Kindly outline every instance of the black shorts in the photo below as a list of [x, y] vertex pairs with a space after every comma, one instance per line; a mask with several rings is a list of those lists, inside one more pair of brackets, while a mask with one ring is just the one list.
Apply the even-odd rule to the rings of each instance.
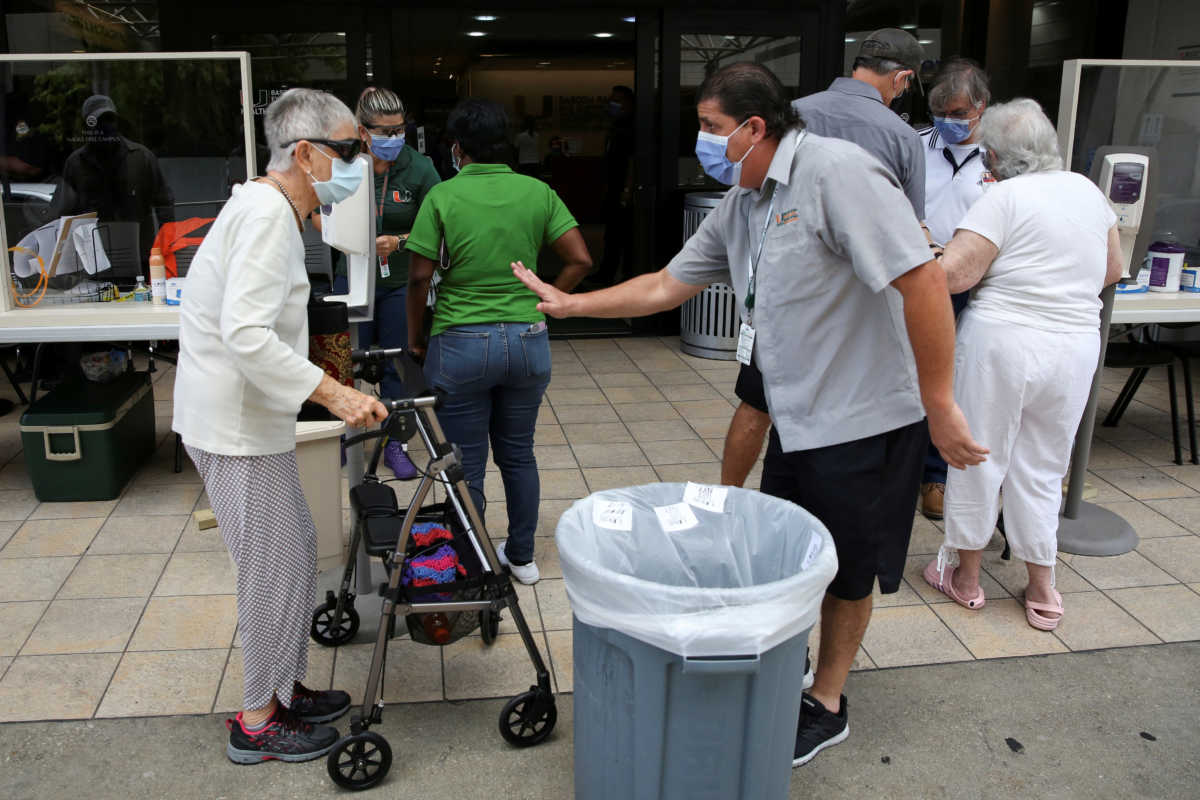
[[867, 438], [816, 449], [783, 453], [777, 431], [772, 427], [763, 469], [761, 492], [792, 501], [812, 513], [829, 529], [836, 546], [839, 568], [827, 592], [842, 600], [858, 600], [871, 595], [877, 577], [882, 594], [897, 592], [902, 579], [915, 512], [928, 436], [927, 423], [922, 421]]
[[738, 398], [752, 407], [764, 413], [768, 413], [762, 374], [751, 358], [751, 364], [741, 366], [735, 387], [735, 393]]

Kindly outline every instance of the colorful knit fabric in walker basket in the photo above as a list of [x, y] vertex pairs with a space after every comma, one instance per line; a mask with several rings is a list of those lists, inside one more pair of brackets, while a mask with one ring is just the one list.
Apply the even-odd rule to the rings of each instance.
[[[439, 542], [452, 542], [454, 537], [448, 529], [436, 523], [415, 523], [412, 530], [412, 539], [415, 546], [423, 551], [407, 559], [401, 576], [403, 586], [423, 587], [451, 583], [457, 580], [459, 575], [467, 576], [467, 570], [460, 562], [458, 554], [449, 543], [443, 544], [435, 549], [428, 550]], [[453, 596], [448, 593], [439, 593], [426, 596], [438, 600], [450, 600]]]

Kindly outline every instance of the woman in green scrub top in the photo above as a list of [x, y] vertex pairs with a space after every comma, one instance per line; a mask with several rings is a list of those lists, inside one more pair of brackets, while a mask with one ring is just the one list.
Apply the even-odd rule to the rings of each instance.
[[[405, 347], [407, 340], [406, 304], [409, 257], [404, 245], [425, 196], [440, 180], [431, 160], [405, 144], [405, 108], [399, 97], [389, 89], [368, 87], [359, 98], [356, 111], [359, 133], [372, 157], [375, 187], [377, 272], [374, 321], [359, 325], [359, 346]], [[418, 473], [398, 442], [388, 442], [384, 455], [384, 463], [399, 478], [413, 478]], [[407, 396], [401, 378], [389, 361], [381, 385], [382, 397], [394, 399]], [[345, 256], [340, 254], [334, 287], [337, 294], [347, 291]]]
[[[426, 351], [425, 377], [444, 397], [437, 414], [449, 440], [461, 446], [467, 482], [481, 509], [489, 441], [504, 484], [509, 536], [496, 552], [518, 581], [532, 585], [539, 577], [534, 555], [540, 488], [533, 448], [538, 409], [551, 376], [551, 355], [545, 317], [535, 308], [539, 300], [514, 277], [510, 264], [518, 260], [535, 265], [540, 248], [549, 244], [565, 264], [554, 285], [568, 292], [590, 271], [592, 262], [577, 223], [555, 192], [541, 180], [517, 174], [506, 164], [509, 122], [503, 107], [490, 101], [471, 98], [460, 103], [449, 116], [447, 130], [454, 143], [450, 153], [460, 174], [431, 189], [406, 242], [412, 258], [409, 271], [408, 332], [410, 347], [417, 356]], [[449, 262], [442, 269], [428, 347], [421, 340], [425, 298], [444, 242]]]

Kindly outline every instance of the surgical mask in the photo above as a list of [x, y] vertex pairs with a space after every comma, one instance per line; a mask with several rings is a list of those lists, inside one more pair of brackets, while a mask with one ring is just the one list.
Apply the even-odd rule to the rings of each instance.
[[728, 135], [722, 136], [702, 131], [698, 132], [695, 153], [706, 174], [721, 183], [732, 186], [738, 183], [742, 164], [757, 145], [752, 145], [736, 163], [729, 160], [726, 154], [729, 139], [750, 120], [746, 120]]
[[370, 138], [372, 155], [382, 160], [391, 162], [397, 159], [405, 144], [404, 136], [381, 136], [372, 134]]
[[970, 125], [972, 120], [967, 120], [933, 116], [933, 122], [934, 126], [941, 138], [948, 144], [959, 144], [971, 135]]
[[452, 167], [457, 174], [461, 169], [461, 165], [459, 156], [455, 152], [456, 146], [452, 146], [450, 152], [452, 160]]
[[610, 101], [608, 104], [607, 110], [610, 117], [615, 118], [620, 117], [624, 111], [624, 107], [621, 103], [614, 101]]
[[313, 188], [319, 202], [323, 205], [332, 205], [344, 201], [357, 191], [361, 183], [362, 175], [358, 166], [353, 163], [348, 163], [339, 158], [331, 157], [315, 146], [312, 148], [331, 160], [331, 178], [326, 181], [317, 181], [310, 171], [306, 174], [313, 180]]

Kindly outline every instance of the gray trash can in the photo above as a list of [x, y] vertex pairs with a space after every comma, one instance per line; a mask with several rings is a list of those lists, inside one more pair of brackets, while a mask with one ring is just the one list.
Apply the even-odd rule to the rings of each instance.
[[[736, 306], [736, 299], [732, 288], [725, 284], [712, 284], [681, 306], [681, 350], [690, 355], [719, 360], [735, 360], [740, 320]], [[702, 221], [720, 202], [724, 194], [719, 192], [693, 192], [685, 197], [683, 217], [683, 242], [692, 236]]]
[[576, 800], [782, 800], [788, 793], [807, 642], [825, 590], [838, 567], [833, 542], [825, 528], [810, 513], [786, 501], [742, 489], [676, 484], [657, 484], [597, 493], [574, 504], [561, 518], [555, 535], [574, 618], [574, 733]]

